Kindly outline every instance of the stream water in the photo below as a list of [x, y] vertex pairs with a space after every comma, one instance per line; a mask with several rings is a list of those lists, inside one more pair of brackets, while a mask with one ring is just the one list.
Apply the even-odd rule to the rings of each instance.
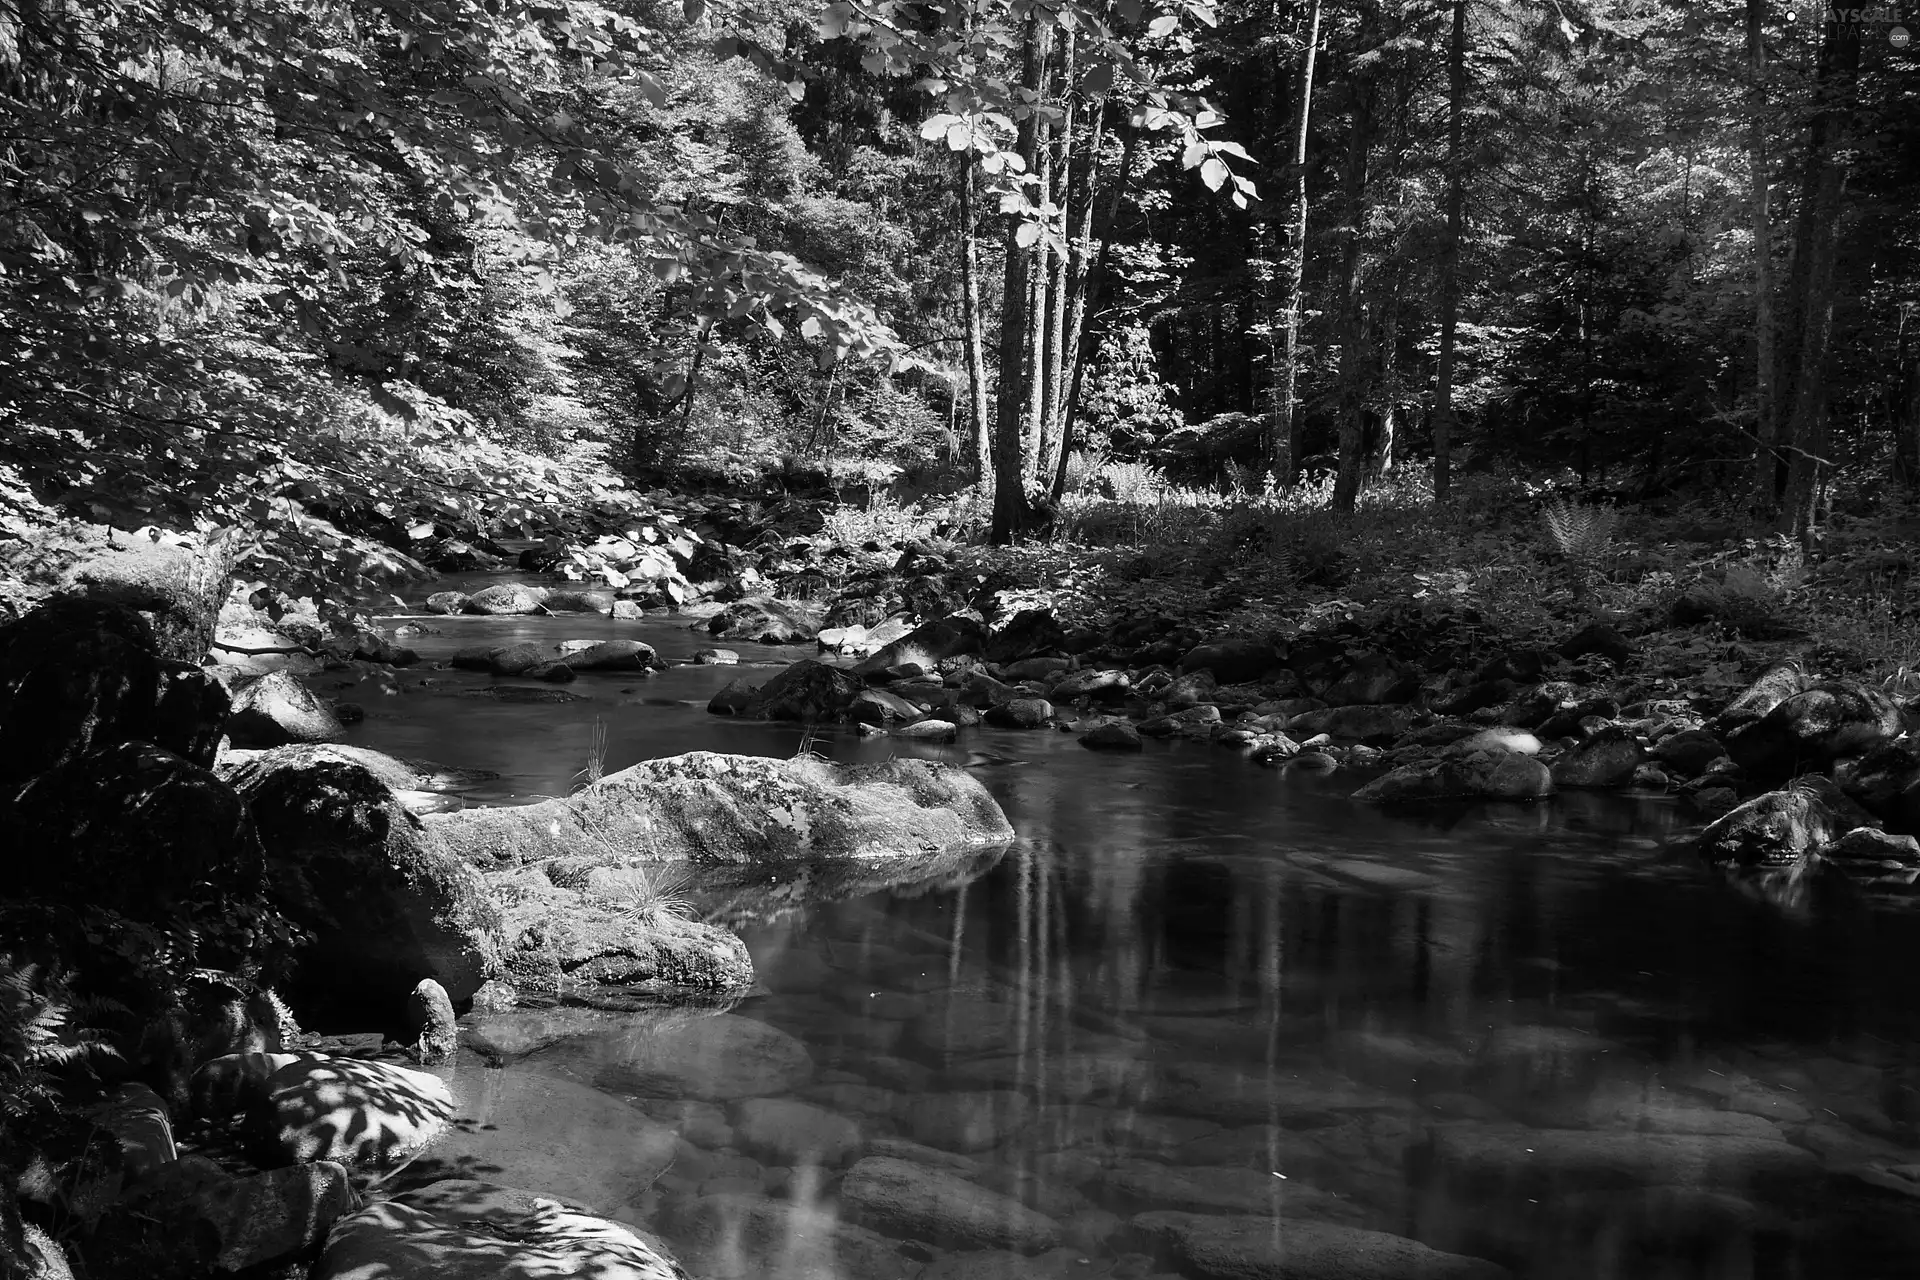
[[[1426, 1253], [1396, 1261], [1378, 1236], [1319, 1237], [1301, 1223], [1340, 1223], [1494, 1261], [1527, 1278], [1920, 1276], [1920, 1204], [1908, 1195], [1920, 1105], [1912, 917], [1842, 903], [1797, 916], [1716, 883], [1659, 847], [1682, 818], [1665, 799], [1571, 794], [1547, 804], [1397, 815], [1352, 804], [1353, 777], [1267, 770], [1212, 745], [1150, 742], [1137, 756], [1088, 752], [1066, 733], [977, 730], [944, 747], [827, 732], [806, 745], [844, 761], [910, 753], [972, 767], [1004, 806], [1021, 839], [975, 874], [836, 901], [728, 900], [762, 978], [755, 992], [718, 1018], [550, 1015], [500, 1070], [467, 1058], [457, 1069], [486, 1099], [477, 1175], [549, 1190], [658, 1231], [698, 1276], [996, 1276], [1415, 1277], [1483, 1274]], [[607, 769], [693, 749], [789, 756], [803, 731], [706, 715], [705, 702], [723, 682], [772, 668], [679, 666], [655, 676], [582, 676], [563, 703], [497, 701], [485, 676], [414, 669], [395, 692], [328, 690], [367, 707], [355, 744], [498, 775], [468, 802], [507, 803], [566, 792], [603, 724]], [[432, 633], [405, 640], [433, 660], [475, 643], [637, 636], [677, 663], [709, 641], [678, 624], [586, 618], [418, 618]], [[938, 1231], [870, 1209], [857, 1227], [838, 1179], [863, 1154], [944, 1171], [927, 1184]], [[1188, 1210], [1173, 1257], [1148, 1258], [1135, 1213]], [[747, 663], [791, 661], [799, 652], [733, 645]]]

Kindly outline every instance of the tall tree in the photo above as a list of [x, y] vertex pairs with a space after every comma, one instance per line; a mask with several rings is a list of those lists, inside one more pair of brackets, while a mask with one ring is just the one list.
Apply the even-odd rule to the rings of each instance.
[[[1033, 252], [1041, 239], [1039, 224], [1015, 213], [1007, 218], [994, 451], [995, 495], [990, 536], [994, 544], [1010, 544], [1030, 523], [1032, 511], [1026, 490], [1028, 456], [1026, 446], [1029, 404], [1034, 395], [1034, 354], [1041, 318], [1033, 314], [1032, 279], [1038, 268]], [[1022, 38], [1022, 87], [1031, 103], [1040, 102], [1046, 54], [1045, 33], [1037, 18], [1028, 18]], [[1029, 112], [1017, 125], [1016, 151], [1028, 172], [1036, 170], [1041, 139], [1041, 121], [1037, 112]]]
[[1763, 514], [1776, 510], [1786, 474], [1780, 447], [1780, 424], [1774, 393], [1776, 366], [1770, 179], [1767, 142], [1768, 109], [1764, 26], [1765, 0], [1746, 0], [1745, 17], [1749, 83], [1748, 160], [1750, 173], [1752, 231], [1754, 243], [1755, 420], [1756, 452], [1755, 505]]
[[977, 480], [984, 480], [992, 473], [991, 434], [985, 367], [984, 323], [981, 308], [973, 168], [970, 155], [964, 152], [956, 155], [958, 203], [960, 224], [962, 304], [968, 392], [970, 453]]
[[[1292, 115], [1292, 137], [1287, 169], [1284, 241], [1271, 254], [1277, 264], [1279, 346], [1274, 355], [1265, 453], [1269, 468], [1282, 485], [1291, 486], [1297, 478], [1301, 443], [1297, 396], [1308, 218], [1307, 157], [1316, 61], [1322, 14], [1321, 0], [1310, 0]], [[1277, 242], [1283, 236], [1278, 219], [1269, 222], [1270, 233]]]
[[1448, 81], [1445, 216], [1446, 223], [1439, 266], [1440, 324], [1433, 421], [1433, 481], [1435, 501], [1444, 504], [1450, 496], [1452, 445], [1455, 424], [1454, 385], [1460, 288], [1459, 283], [1460, 248], [1464, 225], [1465, 191], [1464, 125], [1467, 92], [1466, 51], [1469, 0], [1452, 0], [1447, 59]]

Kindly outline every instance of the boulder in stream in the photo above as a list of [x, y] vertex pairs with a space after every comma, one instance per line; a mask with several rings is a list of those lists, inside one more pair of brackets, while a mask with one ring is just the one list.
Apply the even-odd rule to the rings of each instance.
[[747, 707], [747, 713], [768, 719], [816, 723], [834, 722], [844, 718], [864, 686], [862, 679], [846, 670], [813, 659], [803, 659], [782, 670], [755, 692]]
[[873, 764], [843, 765], [809, 756], [784, 759], [696, 752], [641, 763], [603, 778], [570, 797], [513, 808], [473, 809], [427, 817], [428, 826], [458, 855], [481, 867], [504, 867], [588, 854], [607, 861], [768, 866], [839, 862], [906, 867], [937, 863], [953, 852], [1003, 843], [1013, 835], [1005, 814], [976, 778], [954, 765], [902, 758]]
[[1838, 758], [1864, 755], [1899, 738], [1905, 728], [1899, 707], [1881, 691], [1848, 681], [1824, 681], [1784, 699], [1758, 718], [1723, 735], [1730, 757], [1755, 777], [1776, 780], [1812, 769], [1822, 769]]
[[235, 698], [227, 729], [235, 744], [251, 747], [272, 747], [296, 743], [320, 743], [336, 741], [346, 733], [334, 710], [317, 697], [289, 672], [276, 670], [243, 687]]
[[528, 615], [542, 612], [548, 593], [547, 588], [521, 583], [505, 583], [486, 587], [467, 598], [462, 607], [466, 613], [488, 615]]
[[738, 601], [729, 605], [706, 623], [704, 629], [718, 639], [754, 642], [775, 645], [805, 643], [814, 640], [820, 628], [820, 620], [814, 612], [794, 602], [760, 596]]

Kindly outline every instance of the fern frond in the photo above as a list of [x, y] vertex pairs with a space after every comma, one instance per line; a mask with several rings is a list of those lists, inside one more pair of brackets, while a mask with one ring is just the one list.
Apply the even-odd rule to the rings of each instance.
[[1548, 500], [1541, 510], [1542, 520], [1549, 537], [1558, 551], [1570, 559], [1585, 562], [1597, 558], [1611, 544], [1619, 512], [1612, 506], [1588, 506], [1557, 496]]

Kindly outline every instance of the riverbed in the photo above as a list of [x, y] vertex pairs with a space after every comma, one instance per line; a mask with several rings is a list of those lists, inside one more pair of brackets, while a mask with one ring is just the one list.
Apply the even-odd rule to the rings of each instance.
[[[467, 645], [628, 637], [648, 641], [672, 667], [653, 676], [602, 674], [557, 687], [421, 667], [331, 693], [367, 709], [350, 742], [496, 777], [469, 786], [462, 803], [514, 803], [567, 793], [602, 740], [604, 770], [690, 750], [862, 760], [914, 754], [971, 768], [1003, 805], [1020, 838], [961, 873], [837, 900], [687, 884], [687, 909], [717, 914], [747, 939], [761, 982], [745, 1000], [712, 1016], [552, 1015], [534, 1035], [515, 1022], [455, 1067], [470, 1097], [537, 1093], [542, 1105], [493, 1105], [490, 1146], [462, 1171], [550, 1191], [658, 1232], [700, 1276], [995, 1276], [1458, 1275], [1426, 1256], [1396, 1263], [1364, 1233], [1387, 1233], [1540, 1278], [1912, 1276], [1920, 1205], [1904, 1193], [1920, 1107], [1914, 920], [1845, 900], [1790, 909], [1715, 881], [1664, 846], [1686, 820], [1666, 797], [1570, 794], [1547, 803], [1386, 814], [1350, 801], [1360, 777], [1261, 767], [1210, 743], [1150, 742], [1141, 754], [1092, 753], [1064, 732], [971, 729], [950, 747], [714, 717], [705, 703], [729, 679], [758, 679], [811, 650], [732, 644], [743, 666], [686, 665], [711, 640], [679, 621], [618, 622], [588, 617], [407, 619], [430, 630], [404, 640], [432, 663]], [[847, 1168], [872, 1157], [939, 1173], [944, 1203], [1006, 1229], [906, 1227], [844, 1197]], [[1327, 1270], [1328, 1239], [1366, 1256], [1375, 1270]], [[1170, 1224], [1137, 1216], [1163, 1210], [1198, 1216]]]

